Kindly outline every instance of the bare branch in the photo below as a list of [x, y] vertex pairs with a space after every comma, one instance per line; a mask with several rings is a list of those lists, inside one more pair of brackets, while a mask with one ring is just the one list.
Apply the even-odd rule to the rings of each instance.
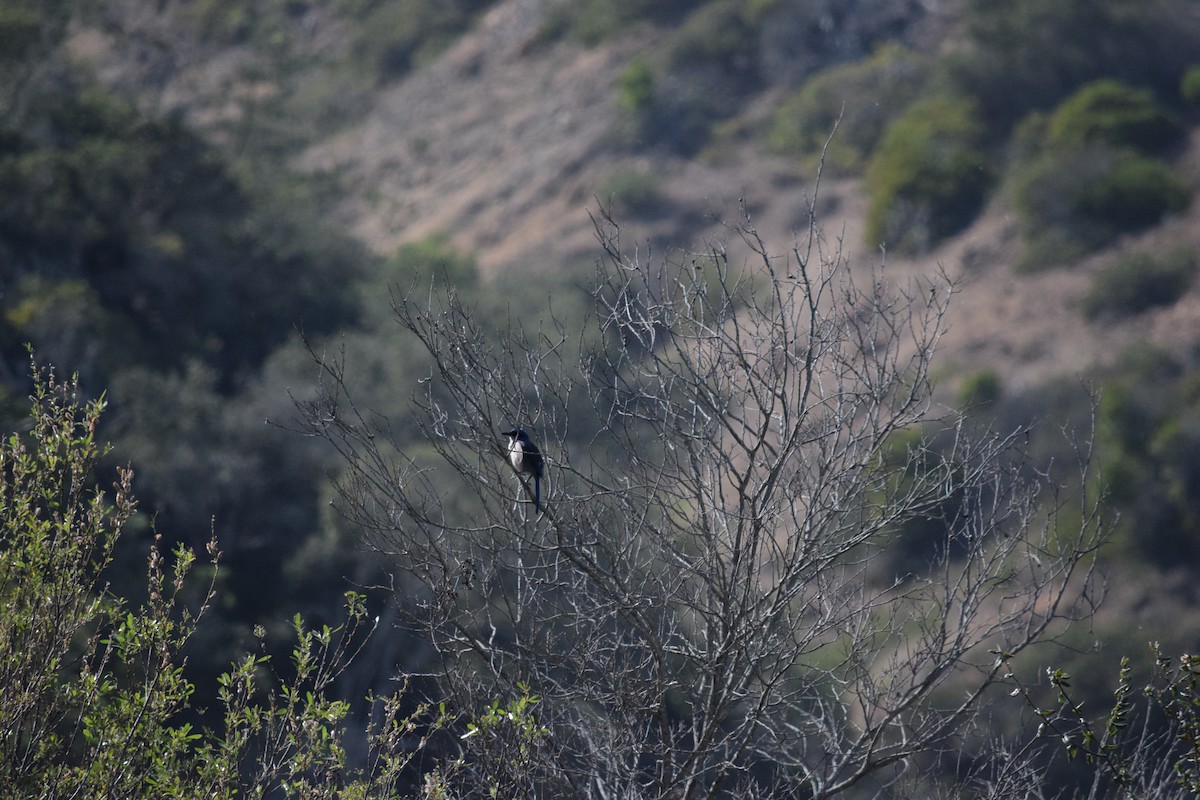
[[[934, 407], [930, 370], [955, 287], [944, 273], [902, 285], [886, 281], [883, 269], [854, 273], [812, 220], [805, 240], [784, 257], [774, 256], [747, 217], [701, 251], [656, 258], [624, 253], [619, 226], [603, 208], [594, 220], [601, 252], [588, 329], [572, 338], [561, 319], [521, 320], [498, 338], [483, 330], [454, 294], [396, 297], [395, 316], [434, 365], [413, 396], [423, 443], [420, 452], [400, 452], [385, 420], [354, 404], [341, 360], [320, 357], [325, 391], [302, 410], [308, 432], [328, 438], [346, 462], [338, 507], [363, 529], [367, 544], [393, 558], [410, 625], [424, 632], [444, 659], [443, 687], [457, 708], [471, 710], [532, 686], [547, 735], [516, 768], [494, 763], [461, 773], [495, 789], [496, 780], [589, 797], [836, 796], [853, 787], [911, 780], [911, 760], [946, 748], [978, 719], [984, 699], [1005, 677], [1004, 661], [1088, 614], [1099, 593], [1092, 559], [1103, 529], [1093, 507], [1062, 515], [1043, 476], [1031, 475], [1020, 453], [1027, 432], [980, 433]], [[542, 445], [550, 488], [541, 517], [532, 514], [528, 487], [510, 465], [499, 432], [517, 424]], [[914, 526], [930, 532], [916, 568], [893, 569], [892, 544]], [[495, 756], [464, 739], [464, 764]]]

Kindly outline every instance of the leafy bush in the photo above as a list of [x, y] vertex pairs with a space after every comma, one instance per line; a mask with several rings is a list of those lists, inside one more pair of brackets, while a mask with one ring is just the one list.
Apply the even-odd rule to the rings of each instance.
[[626, 113], [640, 115], [647, 113], [653, 105], [655, 80], [653, 70], [644, 58], [634, 58], [618, 78], [618, 104]]
[[1163, 162], [1150, 156], [1179, 140], [1183, 130], [1178, 120], [1155, 101], [1151, 93], [1108, 79], [1091, 82], [1060, 103], [1050, 114], [1032, 113], [1018, 127], [1013, 138], [1015, 205], [1028, 247], [1018, 267], [1024, 271], [1071, 261], [1109, 242], [1118, 235], [1153, 225], [1167, 214], [1183, 209], [1191, 193]]
[[[426, 286], [431, 282], [448, 285], [459, 290], [471, 289], [478, 285], [478, 273], [475, 258], [455, 248], [448, 235], [444, 233], [434, 233], [420, 240], [400, 245], [383, 272], [404, 288], [413, 285]], [[378, 288], [367, 282], [366, 288], [373, 291]]]
[[[136, 508], [130, 469], [119, 470], [111, 498], [90, 483], [106, 449], [95, 436], [104, 401], [80, 404], [78, 381], [59, 382], [53, 373], [35, 370], [29, 436], [12, 435], [0, 444], [0, 535], [0, 679], [0, 754], [7, 797], [150, 797], [175, 798], [254, 796], [277, 790], [282, 797], [394, 797], [415, 751], [407, 739], [420, 724], [435, 729], [450, 719], [423, 706], [402, 709], [403, 690], [372, 700], [377, 720], [358, 732], [358, 746], [366, 745], [364, 766], [354, 764], [347, 758], [351, 704], [332, 698], [331, 689], [370, 627], [361, 595], [347, 592], [345, 625], [310, 629], [297, 615], [292, 625], [297, 638], [286, 680], [272, 673], [269, 655], [246, 655], [219, 679], [220, 726], [216, 729], [194, 727], [193, 685], [182, 654], [213, 602], [218, 553], [215, 540], [208, 544], [211, 584], [196, 595], [191, 577], [197, 557], [183, 545], [165, 554], [156, 538], [149, 551], [144, 599], [139, 603], [107, 591], [104, 578], [118, 543]], [[523, 711], [535, 698], [514, 701]]]
[[258, 13], [265, 4], [258, 4], [254, 7], [228, 0], [201, 0], [183, 7], [181, 17], [190, 26], [204, 39], [214, 43], [226, 45], [244, 42], [250, 33]]
[[1188, 69], [1181, 80], [1180, 89], [1181, 96], [1185, 102], [1192, 106], [1196, 106], [1200, 105], [1200, 65], [1195, 65]]
[[592, 45], [597, 44], [617, 34], [629, 24], [650, 13], [654, 3], [644, 0], [624, 0], [620, 2], [605, 2], [601, 0], [584, 0], [584, 2], [568, 2], [558, 6], [558, 13], [567, 21], [565, 25], [575, 37], [586, 44]]
[[734, 115], [748, 97], [759, 75], [757, 58], [759, 33], [755, 15], [737, 0], [714, 0], [704, 3], [683, 1], [655, 6], [653, 13], [645, 12], [645, 17], [663, 21], [687, 14], [667, 42], [661, 57], [633, 59], [618, 81], [618, 104], [624, 115], [615, 132], [617, 140], [628, 146], [662, 145], [689, 156], [698, 152], [708, 141], [715, 126]]
[[620, 113], [615, 132], [617, 139], [626, 145], [638, 146], [649, 140], [653, 134], [658, 114], [657, 99], [657, 79], [654, 70], [645, 58], [638, 57], [631, 60], [618, 78], [617, 87], [617, 103]]
[[1120, 232], [1138, 230], [1157, 222], [1167, 214], [1180, 211], [1185, 208], [1190, 198], [1190, 189], [1176, 177], [1168, 166], [1161, 161], [1122, 151], [1115, 154], [1111, 171], [1087, 185], [1076, 199], [1075, 211], [1080, 215], [1108, 225]]
[[758, 26], [744, 4], [733, 0], [714, 0], [698, 5], [682, 22], [668, 41], [664, 56], [654, 69], [655, 100], [639, 117], [640, 144], [652, 143], [668, 147], [687, 156], [692, 156], [708, 143], [715, 126], [734, 115], [748, 98], [758, 76]]
[[[1061, 668], [1045, 669], [1052, 695], [1048, 702], [1039, 702], [1032, 687], [1019, 681], [1014, 693], [1023, 696], [1039, 721], [1038, 734], [1062, 748], [1069, 761], [1086, 764], [1082, 785], [1090, 773], [1091, 796], [1121, 797], [1200, 796], [1200, 714], [1200, 656], [1184, 654], [1174, 658], [1166, 656], [1159, 642], [1150, 642], [1154, 668], [1137, 689], [1133, 675], [1133, 665], [1128, 657], [1122, 657], [1114, 688], [1106, 687], [1111, 700], [1099, 705], [1099, 717], [1094, 716], [1088, 691], [1078, 691], [1071, 673]], [[1112, 787], [1109, 792], [1097, 793], [1098, 787]], [[1080, 683], [1092, 682], [1085, 672]]]
[[1115, 150], [1101, 145], [1078, 149], [1052, 150], [1018, 172], [1015, 182], [1015, 206], [1028, 249], [1018, 268], [1025, 271], [1068, 262], [1106, 244], [1122, 233], [1137, 231], [1158, 222], [1165, 216], [1186, 208], [1191, 192], [1162, 161], [1128, 150]]
[[[319, 223], [311, 195], [293, 183], [280, 179], [269, 189], [258, 189], [178, 120], [145, 118], [132, 105], [101, 89], [87, 88], [40, 98], [18, 126], [3, 133], [8, 143], [0, 152], [0, 253], [10, 275], [45, 274], [86, 283], [99, 308], [136, 332], [147, 360], [162, 368], [197, 357], [219, 368], [225, 378], [258, 364], [300, 324], [316, 334], [345, 321], [354, 311], [348, 289], [364, 259], [362, 247]], [[92, 365], [70, 359], [77, 353], [44, 353], [88, 371]], [[9, 292], [0, 301], [7, 308], [29, 299]], [[35, 339], [38, 348], [49, 348], [52, 343]], [[17, 331], [28, 341], [36, 331]]]
[[652, 172], [635, 170], [621, 170], [609, 176], [596, 191], [596, 195], [600, 202], [606, 204], [613, 202], [619, 215], [631, 214], [643, 217], [653, 215], [662, 210], [664, 198], [661, 188], [661, 177]]
[[1149, 87], [1164, 96], [1177, 90], [1181, 74], [1195, 61], [1195, 43], [1200, 35], [1200, 23], [1187, 0], [979, 0], [965, 5], [966, 47], [947, 60], [947, 71], [954, 85], [979, 100], [982, 113], [996, 131], [1005, 131], [1032, 110], [1047, 109], [1087, 83], [1107, 76], [1131, 85]]
[[866, 174], [870, 203], [867, 222], [867, 240], [873, 244], [885, 243], [891, 248], [910, 252], [927, 247], [965, 227], [977, 214], [992, 180], [992, 174], [983, 146], [983, 128], [972, 102], [961, 98], [938, 96], [917, 103], [889, 126], [879, 147], [871, 158]]
[[1161, 257], [1145, 252], [1136, 253], [1123, 257], [1096, 275], [1082, 305], [1083, 314], [1089, 321], [1104, 315], [1123, 317], [1137, 314], [1154, 307], [1173, 304], [1187, 291], [1194, 277], [1195, 265], [1193, 254], [1185, 249], [1177, 249]]
[[813, 158], [821, 153], [839, 119], [841, 123], [826, 155], [826, 167], [838, 172], [859, 172], [883, 135], [887, 125], [918, 98], [929, 69], [928, 61], [920, 55], [893, 44], [882, 48], [868, 59], [831, 67], [816, 74], [782, 103], [773, 116], [765, 141], [773, 150], [798, 158]]
[[747, 0], [747, 13], [760, 30], [758, 60], [763, 75], [769, 77], [776, 86], [799, 87], [811, 76], [834, 65], [860, 62], [882, 49], [887, 49], [899, 44], [918, 47], [929, 41], [923, 34], [929, 18], [929, 9], [916, 2], [887, 0]]
[[1138, 345], [1120, 353], [1100, 378], [1100, 401], [1097, 418], [1097, 450], [1101, 483], [1097, 488], [1106, 494], [1110, 507], [1119, 517], [1114, 533], [1116, 553], [1167, 569], [1194, 569], [1200, 556], [1200, 408], [1200, 373], [1186, 367], [1177, 357], [1153, 345]]
[[1003, 393], [1002, 383], [998, 375], [992, 370], [983, 370], [974, 373], [964, 378], [957, 395], [957, 403], [959, 407], [968, 411], [974, 411], [994, 405], [1000, 398]]
[[668, 61], [672, 68], [678, 69], [693, 66], [715, 66], [731, 77], [744, 80], [753, 77], [757, 70], [758, 30], [747, 10], [746, 4], [740, 0], [717, 0], [701, 6], [689, 15], [671, 39], [668, 49]]
[[9, 290], [8, 307], [2, 314], [4, 321], [28, 341], [37, 341], [41, 347], [72, 363], [86, 365], [91, 373], [108, 374], [148, 354], [127, 320], [105, 308], [96, 290], [81, 279], [54, 280], [38, 275], [25, 275]]
[[394, 79], [425, 63], [442, 51], [468, 26], [475, 12], [487, 5], [486, 0], [399, 0], [395, 2], [378, 3], [357, 27], [358, 36], [350, 48], [357, 61], [365, 66], [366, 74], [378, 76], [382, 80]]
[[1183, 132], [1181, 124], [1155, 101], [1150, 91], [1135, 89], [1108, 78], [1088, 84], [1058, 106], [1049, 120], [1048, 139], [1051, 145], [1062, 147], [1079, 147], [1100, 142], [1115, 147], [1130, 147], [1149, 152], [1158, 151], [1179, 140]]

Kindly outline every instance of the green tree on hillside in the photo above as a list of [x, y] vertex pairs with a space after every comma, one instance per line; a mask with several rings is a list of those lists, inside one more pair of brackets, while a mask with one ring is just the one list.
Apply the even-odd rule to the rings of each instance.
[[[29, 336], [52, 357], [92, 374], [109, 374], [121, 367], [144, 363], [163, 368], [199, 357], [227, 379], [257, 365], [300, 324], [317, 333], [347, 319], [352, 308], [345, 286], [359, 266], [358, 251], [341, 240], [336, 245], [304, 222], [305, 199], [300, 193], [270, 201], [246, 188], [217, 152], [175, 121], [148, 119], [128, 104], [99, 89], [71, 87], [46, 95], [5, 133], [11, 145], [0, 154], [0, 254], [9, 266], [4, 302], [17, 337]], [[63, 284], [87, 287], [78, 312], [105, 317], [101, 330], [123, 335], [97, 365], [77, 351], [56, 352], [37, 338], [52, 330]], [[15, 355], [12, 341], [5, 346], [11, 360]]]
[[889, 125], [866, 170], [866, 184], [870, 199], [866, 237], [869, 245], [909, 252], [926, 248], [966, 227], [978, 212], [994, 177], [984, 146], [984, 130], [973, 103], [963, 98], [933, 97], [917, 103]]
[[1149, 90], [1134, 88], [1111, 79], [1103, 79], [1088, 84], [1066, 99], [1055, 109], [1048, 122], [1047, 139], [1055, 147], [1080, 147], [1092, 144], [1104, 144], [1114, 147], [1127, 147], [1149, 153], [1157, 153], [1178, 142], [1185, 132], [1179, 120], [1156, 101]]
[[1195, 61], [1195, 43], [1200, 37], [1200, 14], [1189, 0], [1015, 0], [973, 0], [965, 4], [965, 18], [968, 28], [967, 48], [947, 62], [952, 80], [968, 94], [978, 99], [982, 115], [997, 132], [1006, 132], [1030, 111], [1048, 109], [1089, 82], [1105, 77], [1150, 89], [1165, 97], [1175, 97], [1183, 72]]
[[1181, 139], [1182, 127], [1177, 119], [1146, 92], [1107, 79], [1086, 85], [1065, 99], [1046, 118], [1035, 114], [1024, 126], [1022, 136], [1028, 155], [1013, 166], [1014, 201], [1021, 228], [1029, 247], [1021, 267], [1030, 270], [1066, 263], [1107, 244], [1121, 234], [1141, 230], [1186, 207], [1193, 191], [1159, 154]]
[[[767, 137], [768, 144], [777, 151], [810, 161], [823, 156], [825, 169], [855, 173], [861, 170], [885, 133], [888, 124], [919, 97], [929, 75], [932, 63], [924, 56], [896, 45], [883, 46], [868, 59], [832, 66], [813, 75], [775, 110]], [[830, 133], [837, 126], [837, 136], [830, 140]]]

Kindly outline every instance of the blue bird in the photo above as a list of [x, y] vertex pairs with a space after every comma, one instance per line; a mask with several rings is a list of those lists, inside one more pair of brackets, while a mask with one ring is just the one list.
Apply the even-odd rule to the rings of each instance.
[[509, 461], [518, 474], [532, 475], [534, 482], [534, 501], [536, 512], [541, 513], [540, 498], [540, 485], [544, 467], [544, 459], [539, 449], [524, 430], [517, 428], [503, 433], [509, 440], [508, 447]]

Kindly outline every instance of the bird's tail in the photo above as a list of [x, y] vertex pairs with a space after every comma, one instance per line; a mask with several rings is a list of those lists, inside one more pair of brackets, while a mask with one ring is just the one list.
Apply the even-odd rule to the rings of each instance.
[[535, 495], [534, 499], [535, 503], [535, 509], [537, 513], [541, 513], [540, 500], [540, 491], [541, 477], [535, 475], [534, 479], [535, 487]]

